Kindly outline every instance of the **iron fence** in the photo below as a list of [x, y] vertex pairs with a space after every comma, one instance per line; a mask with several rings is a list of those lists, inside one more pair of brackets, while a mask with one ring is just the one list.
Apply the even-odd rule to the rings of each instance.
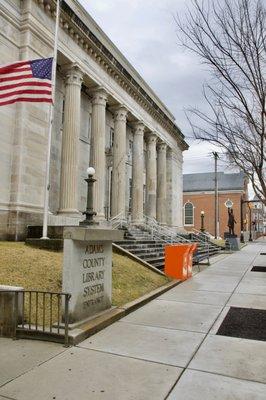
[[10, 296], [12, 296], [12, 304], [11, 308], [13, 313], [6, 321], [10, 327], [10, 320], [13, 325], [12, 332], [13, 339], [20, 338], [30, 337], [34, 339], [47, 340], [59, 342], [63, 342], [66, 347], [69, 343], [69, 302], [71, 295], [67, 293], [52, 292], [32, 290], [5, 290], [0, 293], [6, 293]]

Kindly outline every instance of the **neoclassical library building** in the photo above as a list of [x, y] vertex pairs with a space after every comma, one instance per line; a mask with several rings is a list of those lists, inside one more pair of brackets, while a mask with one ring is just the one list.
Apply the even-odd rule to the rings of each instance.
[[[75, 0], [62, 0], [61, 4], [55, 97], [55, 105], [51, 149], [48, 225], [75, 225], [81, 218], [86, 206], [87, 187], [85, 181], [88, 165], [95, 168], [94, 207], [98, 219], [104, 221], [120, 216], [133, 223], [140, 223], [145, 216], [155, 219], [161, 224], [178, 229], [183, 227], [182, 180], [182, 152], [188, 148], [182, 133], [175, 123], [175, 118], [153, 91], [79, 3]], [[49, 105], [44, 103], [19, 103], [0, 107], [1, 144], [0, 151], [0, 239], [24, 240], [28, 225], [42, 225], [43, 214], [46, 161], [48, 146]], [[18, 61], [51, 57], [53, 53], [56, 7], [54, 0], [0, 0], [0, 65]]]

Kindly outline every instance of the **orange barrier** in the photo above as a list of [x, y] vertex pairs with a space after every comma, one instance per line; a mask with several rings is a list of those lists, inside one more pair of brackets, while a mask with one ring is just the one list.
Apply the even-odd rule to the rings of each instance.
[[193, 255], [197, 248], [198, 244], [199, 243], [191, 243], [190, 250], [188, 256], [188, 263], [187, 274], [187, 278], [188, 278], [192, 277], [192, 271], [193, 259]]
[[166, 275], [173, 278], [182, 280], [186, 280], [188, 275], [187, 268], [188, 270], [188, 259], [190, 251], [191, 244], [175, 244], [171, 245], [165, 245], [165, 267], [164, 271]]

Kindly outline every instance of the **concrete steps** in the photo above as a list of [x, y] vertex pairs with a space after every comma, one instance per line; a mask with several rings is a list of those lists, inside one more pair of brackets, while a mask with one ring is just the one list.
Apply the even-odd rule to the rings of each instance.
[[[153, 240], [151, 233], [148, 232], [140, 228], [129, 228], [125, 232], [124, 240], [116, 243], [121, 247], [159, 270], [164, 270], [165, 257], [164, 248], [167, 243], [168, 245], [167, 238], [162, 235], [160, 240]], [[215, 255], [221, 250], [220, 247], [210, 242], [203, 242], [201, 237], [197, 241], [195, 237], [184, 233], [176, 238], [176, 243], [182, 242], [182, 238], [190, 241], [191, 242], [197, 242], [198, 246], [196, 254], [194, 255], [193, 262], [196, 263], [202, 262], [209, 259], [209, 257]]]

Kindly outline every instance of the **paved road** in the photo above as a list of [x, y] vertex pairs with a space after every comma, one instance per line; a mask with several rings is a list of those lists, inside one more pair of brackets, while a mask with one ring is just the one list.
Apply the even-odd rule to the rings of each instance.
[[0, 339], [0, 399], [31, 400], [150, 400], [266, 400], [266, 342], [215, 335], [230, 306], [266, 309], [266, 273], [249, 271], [253, 265], [266, 265], [266, 257], [259, 254], [266, 251], [266, 239], [247, 246], [241, 250], [219, 261], [195, 276], [80, 344], [67, 350], [56, 344], [20, 340], [14, 342], [8, 339]]

